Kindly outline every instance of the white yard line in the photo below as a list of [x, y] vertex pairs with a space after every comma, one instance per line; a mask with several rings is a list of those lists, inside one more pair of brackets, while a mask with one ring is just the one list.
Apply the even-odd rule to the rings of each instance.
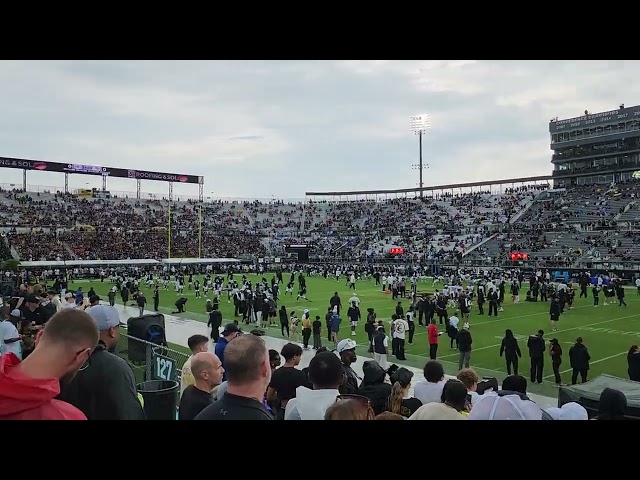
[[[622, 352], [617, 354], [602, 358], [594, 361], [590, 361], [589, 363], [590, 367], [591, 365], [606, 361], [624, 355], [628, 354], [628, 350], [626, 350]], [[560, 374], [564, 374], [569, 372], [573, 372], [573, 368], [569, 368], [560, 372]], [[543, 379], [555, 378], [554, 377], [556, 376], [553, 374], [543, 377]]]
[[[558, 330], [557, 332], [549, 332], [555, 335], [556, 334], [580, 329], [585, 327], [589, 327], [599, 325], [616, 321], [636, 317], [640, 317], [640, 313], [616, 318], [590, 324], [576, 326], [574, 327], [562, 330]], [[502, 343], [488, 346], [472, 349], [472, 356], [474, 352], [486, 349], [500, 347]], [[448, 358], [459, 355], [459, 352], [454, 354], [446, 355], [438, 358]]]
[[[481, 322], [470, 322], [470, 325], [472, 328], [475, 327], [488, 324], [510, 320], [514, 320], [536, 316], [541, 315], [550, 315], [545, 311], [540, 312], [529, 314], [513, 317], [506, 317], [502, 316], [498, 319]], [[584, 305], [577, 307], [573, 308], [572, 311], [581, 308], [592, 307], [592, 305]], [[419, 332], [414, 335], [422, 335], [428, 332]]]

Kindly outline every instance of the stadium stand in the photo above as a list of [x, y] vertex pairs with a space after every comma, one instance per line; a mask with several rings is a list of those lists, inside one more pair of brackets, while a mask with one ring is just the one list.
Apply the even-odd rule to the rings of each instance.
[[389, 247], [403, 246], [405, 254], [393, 256], [395, 261], [424, 260], [452, 261], [461, 256], [467, 260], [488, 261], [492, 264], [505, 262], [510, 251], [526, 251], [544, 266], [568, 266], [595, 258], [640, 259], [633, 246], [638, 236], [629, 231], [600, 230], [617, 225], [634, 226], [640, 212], [636, 201], [640, 188], [640, 182], [630, 181], [613, 187], [591, 186], [554, 190], [539, 185], [506, 190], [500, 194], [485, 192], [417, 198], [398, 198], [381, 201], [308, 202], [304, 203], [217, 201], [200, 206], [191, 201], [170, 203], [166, 200], [123, 198], [80, 198], [74, 195], [42, 192], [0, 191], [0, 226], [6, 233], [5, 254], [25, 260], [122, 260], [130, 258], [165, 258], [168, 247], [169, 208], [171, 207], [171, 251], [173, 257], [198, 257], [198, 219], [202, 208], [202, 257], [285, 256], [284, 246], [289, 243], [314, 242], [317, 246], [312, 255], [313, 260], [321, 261], [329, 259], [378, 261], [389, 258]]
[[542, 267], [570, 267], [597, 259], [604, 261], [617, 260], [632, 260], [640, 258], [640, 254], [634, 246], [638, 235], [630, 229], [638, 222], [640, 212], [636, 202], [640, 189], [640, 183], [636, 179], [611, 186], [582, 186], [570, 189], [562, 189], [543, 192], [534, 200], [512, 226], [509, 232], [499, 234], [472, 252], [470, 258], [480, 259], [496, 264], [506, 261], [509, 253], [515, 251], [525, 251]]

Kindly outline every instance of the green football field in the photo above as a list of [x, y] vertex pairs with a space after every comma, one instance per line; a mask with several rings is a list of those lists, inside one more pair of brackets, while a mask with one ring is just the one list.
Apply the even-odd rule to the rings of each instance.
[[[571, 380], [568, 351], [578, 336], [582, 336], [591, 356], [590, 378], [602, 373], [627, 378], [626, 354], [631, 345], [640, 343], [640, 298], [634, 288], [626, 290], [628, 307], [604, 304], [602, 294], [599, 307], [594, 308], [590, 290], [588, 299], [576, 297], [574, 309], [565, 311], [558, 323], [558, 332], [551, 333], [547, 303], [526, 303], [512, 304], [510, 296], [506, 295], [503, 313], [499, 311], [499, 317], [488, 317], [486, 304], [484, 316], [478, 315], [475, 304], [470, 318], [473, 347], [470, 364], [482, 375], [495, 376], [500, 380], [506, 376], [505, 362], [499, 355], [499, 347], [506, 328], [510, 328], [518, 338], [523, 357], [520, 361], [520, 373], [528, 378], [529, 364], [526, 338], [540, 329], [545, 330], [545, 339], [558, 338], [564, 352], [561, 370], [564, 384]], [[284, 303], [289, 313], [294, 310], [300, 318], [303, 308], [309, 308], [313, 319], [317, 314], [324, 320], [330, 298], [336, 290], [341, 298], [344, 310], [339, 338], [350, 338], [350, 326], [346, 318], [346, 306], [351, 293], [345, 285], [346, 279], [341, 280], [307, 277], [309, 301], [296, 301], [295, 296], [281, 295], [279, 306]], [[374, 307], [379, 319], [388, 321], [395, 310], [396, 302], [371, 280], [357, 282], [357, 292], [361, 301], [360, 308], [365, 318], [367, 307]], [[406, 345], [406, 364], [422, 369], [428, 357], [428, 347], [425, 327], [418, 326], [416, 316], [416, 332], [413, 345]], [[442, 335], [438, 351], [438, 360], [442, 362], [448, 375], [457, 373], [458, 353], [450, 349], [448, 336]], [[181, 317], [206, 322], [205, 298], [198, 299], [185, 287], [184, 294], [189, 300]], [[545, 361], [545, 384], [529, 386], [532, 393], [555, 396], [558, 390], [552, 387], [553, 379], [550, 361]], [[160, 313], [169, 314], [174, 310], [174, 303], [178, 297], [171, 284], [166, 292], [161, 286]], [[91, 285], [104, 301], [111, 283], [80, 281], [69, 286], [73, 289], [81, 285], [86, 293]], [[367, 338], [362, 320], [357, 331], [358, 354], [367, 356]], [[226, 293], [222, 294], [220, 306], [225, 323], [233, 320], [233, 303], [227, 303]], [[430, 279], [419, 282], [418, 291], [433, 291], [432, 283]], [[281, 337], [280, 328], [265, 327], [268, 336]], [[147, 308], [152, 309], [152, 290], [143, 288], [149, 303]], [[404, 298], [403, 305], [406, 312], [410, 302]], [[248, 275], [255, 285], [259, 277]], [[323, 343], [327, 346], [326, 335], [326, 330], [322, 335]], [[525, 299], [526, 289], [522, 289], [521, 299]], [[394, 357], [390, 356], [389, 361], [393, 364]], [[285, 274], [285, 282], [290, 278]]]

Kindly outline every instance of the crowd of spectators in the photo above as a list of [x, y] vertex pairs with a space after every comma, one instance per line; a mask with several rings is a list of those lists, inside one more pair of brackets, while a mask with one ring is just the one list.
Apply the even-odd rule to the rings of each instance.
[[[428, 194], [423, 198], [411, 197], [346, 201], [266, 202], [254, 201], [170, 202], [164, 199], [106, 198], [82, 198], [71, 194], [0, 189], [0, 228], [4, 231], [11, 254], [26, 260], [37, 260], [167, 258], [170, 238], [171, 257], [202, 257], [285, 256], [287, 243], [313, 243], [316, 247], [311, 253], [313, 260], [370, 261], [389, 260], [389, 248], [402, 247], [405, 253], [392, 257], [397, 261], [457, 261], [490, 237], [497, 247], [479, 246], [473, 256], [504, 260], [511, 250], [538, 251], [563, 242], [564, 238], [555, 237], [547, 232], [576, 232], [572, 223], [580, 224], [583, 233], [614, 224], [616, 216], [632, 207], [640, 190], [640, 182], [633, 181], [612, 186], [583, 186], [567, 191], [549, 190], [549, 185], [532, 185], [502, 190], [501, 194], [488, 192]], [[581, 247], [539, 258], [551, 265], [573, 262], [595, 245], [605, 245], [609, 251], [597, 253], [622, 258], [633, 256], [626, 244], [636, 237], [627, 231], [619, 241], [596, 234], [587, 240], [575, 239]]]

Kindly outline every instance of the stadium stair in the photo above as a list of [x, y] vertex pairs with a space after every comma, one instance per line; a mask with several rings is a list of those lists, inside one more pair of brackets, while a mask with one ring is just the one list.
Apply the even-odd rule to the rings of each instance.
[[462, 257], [464, 257], [468, 255], [481, 246], [487, 243], [493, 239], [497, 236], [498, 236], [498, 233], [494, 233], [494, 234], [490, 236], [482, 241], [472, 246], [463, 253]]

